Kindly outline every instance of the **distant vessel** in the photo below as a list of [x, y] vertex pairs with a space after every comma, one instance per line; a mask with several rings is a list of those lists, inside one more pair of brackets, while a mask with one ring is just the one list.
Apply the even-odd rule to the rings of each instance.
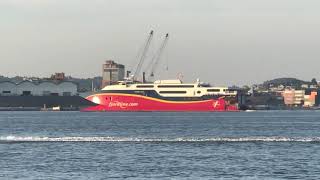
[[136, 83], [123, 81], [119, 81], [118, 84], [107, 86], [97, 93], [89, 96], [86, 99], [95, 103], [98, 105], [89, 107], [83, 109], [83, 111], [238, 111], [237, 91], [226, 87], [211, 87], [207, 84], [199, 82], [187, 84], [178, 79], [176, 80], [158, 80], [153, 83]]

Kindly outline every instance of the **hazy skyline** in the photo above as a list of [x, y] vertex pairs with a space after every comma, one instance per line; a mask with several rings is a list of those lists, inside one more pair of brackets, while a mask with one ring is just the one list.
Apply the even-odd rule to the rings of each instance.
[[18, 75], [39, 76], [44, 77], [56, 72], [62, 72], [77, 77], [91, 77], [101, 75], [102, 64], [105, 60], [112, 59], [127, 66], [131, 66], [138, 63], [136, 57], [139, 49], [144, 42], [151, 28], [155, 31], [154, 39], [151, 50], [155, 52], [164, 35], [168, 32], [170, 37], [165, 57], [159, 69], [164, 69], [165, 63], [168, 59], [169, 69], [168, 73], [161, 73], [161, 78], [175, 78], [178, 73], [182, 73], [185, 81], [194, 81], [198, 78], [216, 85], [239, 85], [256, 83], [279, 77], [294, 77], [309, 81], [314, 77], [320, 80], [319, 68], [320, 46], [320, 1], [314, 0], [205, 0], [198, 1], [186, 0], [37, 0], [0, 0], [0, 19], [1, 23], [0, 34], [0, 75], [13, 76]]

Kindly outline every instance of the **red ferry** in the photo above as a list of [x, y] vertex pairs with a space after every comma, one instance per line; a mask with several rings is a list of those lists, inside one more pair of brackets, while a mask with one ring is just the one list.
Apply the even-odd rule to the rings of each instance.
[[237, 91], [226, 87], [212, 87], [208, 84], [200, 82], [198, 79], [196, 83], [185, 84], [180, 80], [158, 80], [153, 83], [136, 83], [125, 81], [120, 81], [114, 85], [108, 85], [99, 92], [85, 98], [97, 104], [96, 106], [84, 108], [83, 111], [237, 111], [239, 110], [238, 106], [239, 106], [237, 99]]

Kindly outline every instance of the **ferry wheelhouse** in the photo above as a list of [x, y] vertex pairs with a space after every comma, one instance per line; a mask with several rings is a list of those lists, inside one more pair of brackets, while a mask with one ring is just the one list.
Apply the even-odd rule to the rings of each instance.
[[225, 87], [210, 87], [210, 84], [203, 83], [198, 80], [194, 83], [184, 83], [180, 80], [158, 80], [153, 83], [137, 83], [125, 81], [120, 81], [116, 84], [107, 86], [97, 93], [94, 94], [87, 97], [87, 99], [97, 104], [97, 105], [83, 109], [83, 111], [238, 111], [238, 107], [239, 105], [237, 100], [238, 92], [235, 90]]

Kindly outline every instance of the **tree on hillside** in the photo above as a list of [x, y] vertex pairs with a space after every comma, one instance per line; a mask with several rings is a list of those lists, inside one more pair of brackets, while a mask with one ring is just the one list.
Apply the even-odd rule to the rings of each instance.
[[308, 84], [311, 82], [307, 82], [294, 78], [278, 78], [276, 79], [270, 80], [263, 83], [263, 86], [267, 88], [273, 87], [277, 87], [281, 85], [286, 86], [290, 86], [296, 89], [301, 87], [302, 84]]
[[317, 81], [314, 77], [313, 79], [312, 77], [311, 84], [316, 85], [317, 85]]

